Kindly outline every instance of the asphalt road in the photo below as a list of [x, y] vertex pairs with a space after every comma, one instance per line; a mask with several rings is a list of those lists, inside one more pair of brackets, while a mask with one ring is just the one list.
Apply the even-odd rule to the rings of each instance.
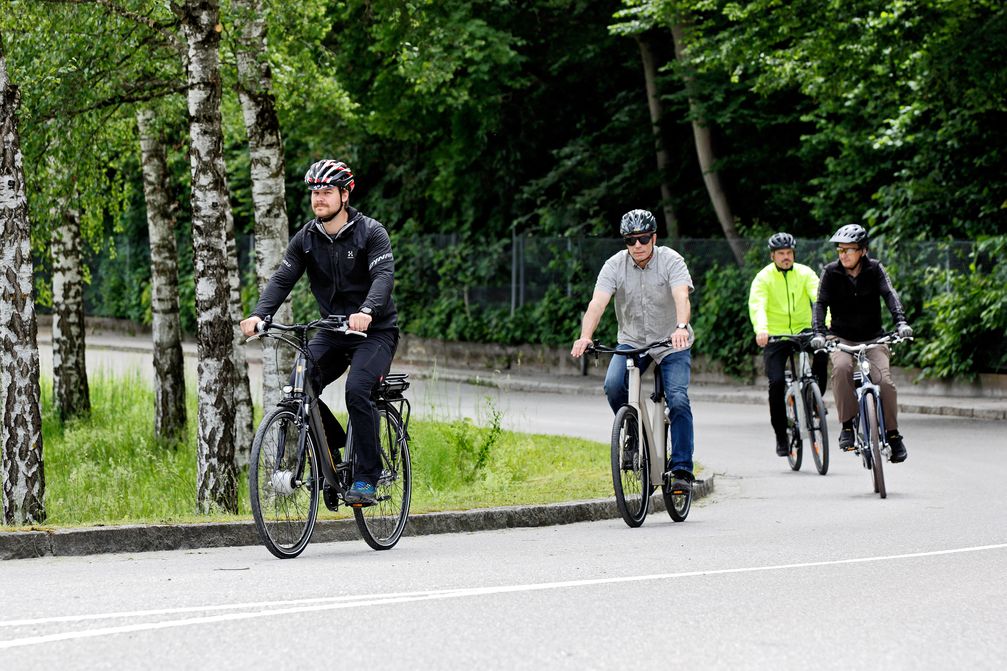
[[[819, 477], [810, 465], [795, 474], [773, 452], [765, 409], [759, 405], [695, 402], [697, 459], [717, 475], [717, 489], [680, 525], [656, 514], [635, 531], [616, 520], [553, 527], [404, 538], [392, 552], [375, 553], [361, 542], [313, 544], [295, 561], [277, 561], [261, 547], [35, 559], [0, 563], [0, 669], [237, 668], [292, 664], [385, 668], [609, 668], [639, 664], [696, 665], [705, 668], [915, 668], [948, 665], [964, 668], [999, 668], [1007, 653], [1007, 463], [1002, 422], [904, 414], [902, 424], [910, 454], [907, 463], [886, 467], [889, 497], [881, 501], [871, 490], [870, 476], [851, 454], [834, 453], [829, 476]], [[412, 389], [414, 404], [425, 413], [474, 413], [490, 396], [508, 426], [605, 438], [612, 418], [602, 397], [510, 392], [434, 381]]]

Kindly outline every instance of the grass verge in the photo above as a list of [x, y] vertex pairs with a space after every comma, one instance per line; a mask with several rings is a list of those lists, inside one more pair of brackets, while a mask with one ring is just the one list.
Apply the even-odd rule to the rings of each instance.
[[[196, 511], [196, 398], [191, 392], [188, 401], [189, 428], [186, 439], [176, 446], [158, 441], [153, 434], [154, 393], [138, 374], [123, 376], [97, 375], [90, 380], [92, 407], [91, 417], [61, 423], [52, 406], [51, 380], [42, 380], [47, 527], [226, 521], [250, 519], [246, 474], [239, 475], [239, 514], [200, 515]], [[588, 499], [611, 496], [607, 444], [575, 438], [513, 432], [500, 429], [501, 415], [491, 408], [489, 426], [476, 426], [468, 419], [446, 422], [411, 420], [410, 427], [414, 474], [412, 513]], [[322, 518], [335, 516], [323, 510]]]

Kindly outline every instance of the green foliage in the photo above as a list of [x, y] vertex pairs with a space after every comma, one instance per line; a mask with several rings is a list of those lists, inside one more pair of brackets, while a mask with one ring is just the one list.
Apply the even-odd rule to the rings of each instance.
[[436, 491], [443, 491], [457, 484], [468, 485], [485, 478], [494, 447], [499, 443], [502, 433], [501, 423], [502, 413], [487, 399], [489, 427], [476, 427], [471, 418], [466, 417], [440, 426], [441, 440], [434, 443], [425, 443], [423, 448], [413, 458], [424, 466], [416, 471], [426, 486]]
[[1006, 372], [1007, 367], [1007, 267], [1002, 261], [1007, 250], [1007, 237], [1001, 236], [980, 241], [967, 271], [949, 271], [931, 268], [927, 274], [927, 285], [941, 287], [941, 291], [925, 302], [924, 311], [928, 318], [923, 322], [923, 330], [913, 349], [918, 351], [915, 361], [928, 376], [947, 378], [959, 376], [970, 378], [981, 372]]
[[693, 311], [694, 316], [693, 323], [696, 334], [694, 353], [705, 355], [722, 364], [725, 373], [747, 379], [753, 376], [752, 361], [759, 351], [755, 343], [748, 313], [748, 299], [750, 284], [756, 272], [749, 268], [742, 269], [735, 264], [716, 264], [703, 275], [702, 289], [699, 301]]

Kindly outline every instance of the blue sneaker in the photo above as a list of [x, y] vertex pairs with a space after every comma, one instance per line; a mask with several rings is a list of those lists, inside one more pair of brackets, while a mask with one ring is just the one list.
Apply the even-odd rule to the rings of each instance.
[[376, 489], [374, 485], [363, 481], [355, 481], [350, 489], [344, 494], [344, 499], [348, 504], [356, 506], [368, 506], [376, 503]]

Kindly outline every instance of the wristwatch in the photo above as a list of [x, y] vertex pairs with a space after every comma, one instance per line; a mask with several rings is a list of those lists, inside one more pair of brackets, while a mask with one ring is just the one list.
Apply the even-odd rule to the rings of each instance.
[[360, 313], [370, 316], [372, 315], [372, 309], [369, 307], [361, 307], [359, 310]]
[[688, 323], [678, 323], [676, 326], [677, 329], [681, 329], [688, 330]]

